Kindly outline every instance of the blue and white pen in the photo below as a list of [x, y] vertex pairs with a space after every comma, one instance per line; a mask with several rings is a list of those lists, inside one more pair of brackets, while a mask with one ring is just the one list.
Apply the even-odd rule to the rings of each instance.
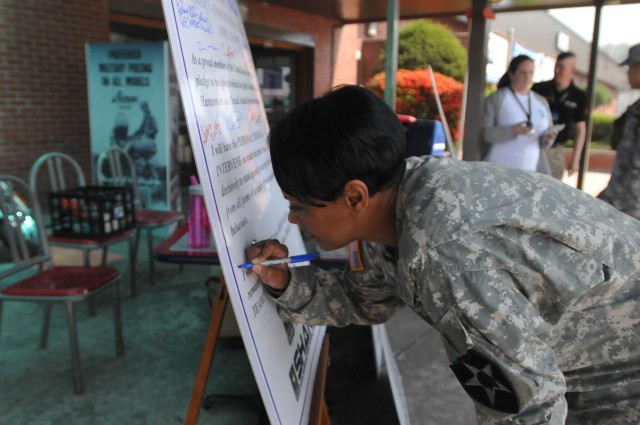
[[268, 266], [276, 265], [281, 264], [290, 264], [303, 262], [312, 260], [316, 258], [318, 254], [305, 254], [301, 255], [297, 255], [289, 257], [267, 260], [263, 262], [254, 264], [250, 262], [245, 263], [238, 266], [239, 268], [250, 269], [255, 265]]

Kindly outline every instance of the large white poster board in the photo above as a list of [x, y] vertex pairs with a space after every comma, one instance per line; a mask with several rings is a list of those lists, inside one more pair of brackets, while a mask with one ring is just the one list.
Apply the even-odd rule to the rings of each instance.
[[245, 249], [253, 239], [277, 238], [288, 246], [292, 255], [304, 253], [304, 245], [299, 230], [287, 221], [288, 207], [274, 179], [267, 142], [268, 128], [257, 79], [245, 31], [235, 0], [163, 0], [164, 14], [193, 151], [223, 271], [238, 324], [269, 419], [272, 424], [307, 424], [314, 378], [325, 328], [285, 324], [278, 318], [275, 305], [269, 301], [256, 277], [237, 267], [246, 261]]

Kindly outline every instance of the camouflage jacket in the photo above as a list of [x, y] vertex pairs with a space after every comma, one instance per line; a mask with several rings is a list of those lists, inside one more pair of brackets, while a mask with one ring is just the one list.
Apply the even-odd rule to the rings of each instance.
[[640, 220], [640, 100], [631, 105], [627, 110], [616, 122], [616, 129], [620, 130], [615, 132], [612, 144], [616, 146], [617, 152], [613, 167], [610, 181], [603, 195], [603, 199], [622, 211]]
[[455, 374], [476, 403], [479, 423], [564, 423], [566, 409], [565, 391], [588, 391], [605, 383], [629, 381], [630, 370], [637, 371], [640, 357], [638, 329], [640, 318], [640, 223], [599, 200], [547, 176], [486, 164], [425, 157], [409, 159], [397, 201], [398, 248], [393, 250], [375, 243], [362, 243], [359, 255], [363, 268], [357, 271], [328, 271], [306, 266], [291, 270], [291, 283], [278, 299], [281, 317], [298, 322], [342, 326], [352, 323], [380, 323], [385, 321], [406, 304], [440, 332]]

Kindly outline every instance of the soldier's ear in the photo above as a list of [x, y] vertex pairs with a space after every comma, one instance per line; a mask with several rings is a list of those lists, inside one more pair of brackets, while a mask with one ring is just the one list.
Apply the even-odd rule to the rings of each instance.
[[349, 180], [344, 187], [344, 199], [347, 207], [354, 212], [358, 212], [361, 211], [367, 207], [369, 202], [369, 195], [368, 188], [365, 183], [360, 180]]

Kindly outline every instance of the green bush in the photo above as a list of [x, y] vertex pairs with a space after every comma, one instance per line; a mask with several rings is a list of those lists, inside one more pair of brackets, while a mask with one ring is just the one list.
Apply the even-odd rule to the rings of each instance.
[[[412, 70], [426, 68], [430, 65], [434, 71], [453, 78], [460, 82], [464, 80], [466, 65], [467, 53], [465, 48], [446, 26], [424, 19], [418, 19], [402, 28], [399, 33], [398, 60], [398, 68]], [[384, 49], [381, 56], [384, 63], [385, 55]]]
[[595, 86], [595, 106], [597, 107], [603, 105], [608, 105], [612, 100], [612, 95], [608, 87], [601, 83], [597, 82]]
[[[599, 82], [596, 82], [595, 87], [595, 107], [603, 105], [608, 105], [612, 100], [612, 96], [611, 92], [607, 86]], [[582, 89], [587, 93], [587, 86], [583, 86]]]
[[[611, 139], [613, 132], [613, 124], [615, 117], [608, 115], [593, 113], [592, 116], [592, 131], [590, 149], [611, 149]], [[574, 144], [574, 140], [567, 140], [566, 147], [573, 148]]]
[[613, 133], [613, 124], [615, 117], [608, 115], [593, 113], [592, 116], [592, 131], [591, 140], [594, 142], [599, 142], [599, 144], [603, 144], [610, 145], [611, 138]]

